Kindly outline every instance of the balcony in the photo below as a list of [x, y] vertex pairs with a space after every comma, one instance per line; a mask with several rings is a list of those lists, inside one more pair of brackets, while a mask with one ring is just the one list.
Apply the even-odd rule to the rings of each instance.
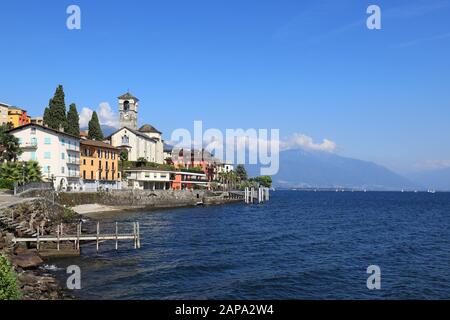
[[67, 160], [67, 164], [76, 165], [80, 165], [80, 159], [76, 158], [70, 158], [68, 159]]
[[80, 147], [76, 145], [67, 144], [66, 147], [67, 151], [78, 152], [79, 154], [80, 150]]
[[25, 142], [20, 145], [20, 149], [21, 148], [25, 150], [33, 150], [37, 149], [38, 145], [37, 146], [37, 142]]
[[68, 178], [80, 178], [80, 173], [78, 172], [73, 171], [69, 171], [67, 175]]

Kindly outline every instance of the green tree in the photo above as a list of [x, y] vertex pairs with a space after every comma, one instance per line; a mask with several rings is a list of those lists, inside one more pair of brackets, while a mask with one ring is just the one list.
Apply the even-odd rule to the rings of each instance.
[[25, 167], [24, 165], [23, 168], [24, 183], [37, 182], [41, 182], [42, 180], [42, 173], [41, 168], [38, 162], [34, 161], [29, 161], [25, 163]]
[[94, 111], [88, 125], [88, 130], [89, 130], [88, 134], [88, 138], [92, 140], [102, 141], [104, 138], [100, 124], [98, 117], [96, 112]]
[[38, 182], [42, 181], [42, 174], [41, 169], [37, 161], [29, 161], [27, 162], [7, 162], [3, 163], [0, 167], [0, 179], [5, 182], [4, 186], [11, 186], [15, 183], [25, 184], [32, 182]]
[[80, 134], [79, 115], [75, 104], [73, 103], [69, 106], [69, 110], [67, 116], [67, 130], [66, 132], [75, 136], [79, 136]]
[[[53, 123], [53, 118], [49, 107], [46, 107], [44, 111], [43, 120], [44, 125], [49, 126], [50, 123]], [[50, 101], [49, 104], [50, 106]]]
[[44, 123], [49, 127], [58, 130], [61, 128], [67, 131], [67, 122], [65, 100], [65, 96], [63, 86], [59, 85], [56, 90], [53, 98], [49, 102], [48, 110], [44, 111]]
[[269, 176], [259, 176], [252, 179], [252, 180], [256, 182], [260, 185], [264, 187], [269, 188], [272, 186], [272, 178]]
[[17, 300], [21, 299], [21, 294], [18, 288], [16, 276], [14, 270], [9, 262], [3, 254], [0, 254], [0, 300]]
[[244, 165], [241, 164], [237, 165], [237, 166], [235, 171], [240, 181], [244, 181], [248, 179], [248, 175]]
[[145, 167], [147, 164], [147, 160], [143, 157], [141, 157], [137, 159], [136, 163], [136, 167]]
[[0, 161], [17, 161], [17, 159], [22, 153], [19, 142], [19, 139], [12, 135], [8, 131], [11, 127], [7, 124], [0, 126]]

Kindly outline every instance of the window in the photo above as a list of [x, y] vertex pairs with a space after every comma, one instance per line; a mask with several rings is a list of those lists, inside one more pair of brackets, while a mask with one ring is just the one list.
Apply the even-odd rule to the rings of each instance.
[[84, 169], [83, 174], [83, 179], [86, 179], [86, 172]]
[[51, 159], [51, 152], [45, 152], [44, 154], [44, 158], [47, 159]]
[[91, 166], [95, 165], [94, 164], [94, 160], [91, 160]]
[[86, 165], [86, 159], [83, 159], [83, 165]]
[[30, 159], [34, 161], [35, 159], [36, 161], [36, 152], [31, 152]]
[[31, 137], [31, 144], [33, 145], [37, 145], [37, 138], [33, 137], [32, 139]]
[[94, 180], [94, 174], [92, 170], [91, 173], [91, 180]]
[[61, 153], [61, 160], [65, 160], [65, 153]]
[[64, 146], [65, 144], [65, 140], [63, 139], [61, 139], [61, 146]]
[[47, 137], [44, 139], [44, 143], [47, 145], [50, 145], [51, 143], [51, 138]]
[[51, 167], [49, 166], [44, 166], [44, 173], [50, 173], [50, 171]]
[[65, 168], [63, 167], [61, 167], [61, 174], [64, 174], [65, 172]]
[[98, 152], [98, 156], [101, 160], [102, 156], [102, 152], [99, 148], [97, 152]]
[[21, 145], [23, 144], [23, 138], [18, 138], [18, 142], [20, 146]]
[[125, 134], [122, 138], [122, 144], [124, 145], [128, 145], [129, 143], [129, 137], [126, 135]]
[[31, 134], [34, 135], [36, 134], [36, 128], [32, 127], [34, 128], [31, 128]]

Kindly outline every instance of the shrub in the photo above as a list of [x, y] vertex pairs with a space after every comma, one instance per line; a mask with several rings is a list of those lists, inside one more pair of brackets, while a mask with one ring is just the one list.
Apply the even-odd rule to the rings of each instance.
[[13, 181], [9, 179], [0, 179], [0, 189], [4, 189], [13, 190], [14, 188], [14, 181]]
[[0, 300], [16, 300], [21, 299], [21, 294], [19, 290], [17, 285], [17, 281], [15, 273], [11, 265], [4, 255], [0, 254]]

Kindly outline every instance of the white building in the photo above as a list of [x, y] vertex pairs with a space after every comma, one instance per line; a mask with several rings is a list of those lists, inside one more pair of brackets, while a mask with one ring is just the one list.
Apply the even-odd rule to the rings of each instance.
[[217, 173], [228, 173], [234, 170], [234, 166], [232, 162], [230, 161], [226, 161], [224, 162], [219, 162], [217, 165]]
[[0, 126], [5, 124], [8, 123], [8, 111], [11, 106], [7, 104], [3, 103], [0, 102]]
[[149, 125], [145, 125], [138, 130], [136, 130], [126, 127], [124, 127], [115, 132], [108, 138], [110, 141], [112, 146], [129, 151], [128, 152], [128, 161], [136, 161], [141, 158], [143, 158], [150, 162], [161, 164], [164, 162], [163, 147], [163, 143], [161, 137], [161, 133], [153, 127]]
[[40, 165], [42, 169], [43, 179], [46, 181], [53, 181], [55, 189], [60, 190], [77, 190], [81, 188], [80, 177], [80, 139], [75, 136], [36, 124], [28, 124], [23, 126], [12, 129], [9, 132], [19, 139], [20, 145], [23, 151], [22, 155], [19, 157], [19, 161], [37, 161]]
[[176, 190], [195, 189], [195, 188], [204, 189], [208, 188], [209, 184], [206, 174], [197, 172], [161, 170], [150, 168], [134, 168], [125, 170], [125, 176], [128, 182], [128, 187], [133, 189], [146, 190], [167, 190], [172, 189]]
[[162, 133], [154, 127], [148, 124], [144, 125], [139, 129], [137, 129], [139, 99], [129, 93], [126, 93], [118, 98], [119, 102], [120, 129], [106, 139], [109, 139], [112, 146], [128, 151], [128, 161], [136, 161], [141, 158], [142, 158], [149, 162], [154, 162], [160, 164], [164, 163], [164, 144], [162, 138]]

